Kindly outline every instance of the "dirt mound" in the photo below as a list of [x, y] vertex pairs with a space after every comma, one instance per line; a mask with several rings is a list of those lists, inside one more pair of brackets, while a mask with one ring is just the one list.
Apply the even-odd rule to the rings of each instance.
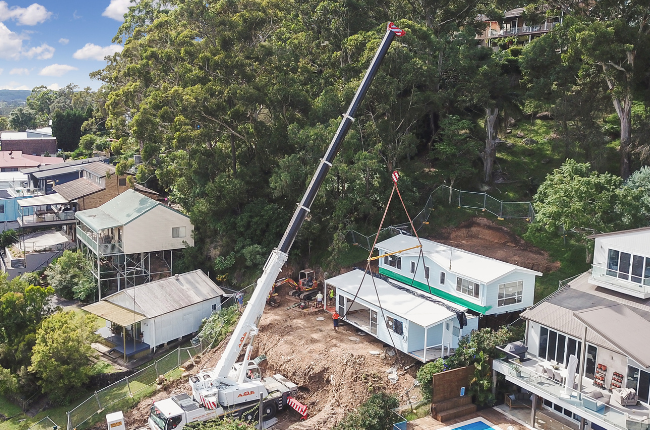
[[541, 250], [531, 245], [504, 227], [498, 225], [488, 219], [477, 217], [469, 220], [454, 228], [445, 228], [429, 239], [467, 251], [493, 258], [533, 270], [548, 273], [559, 269], [561, 263], [551, 260], [547, 252]]
[[[275, 308], [267, 307], [260, 323], [260, 329], [252, 356], [265, 354], [267, 358], [261, 365], [265, 375], [281, 374], [299, 386], [298, 400], [308, 406], [308, 420], [300, 420], [299, 414], [291, 409], [278, 415], [279, 423], [273, 428], [279, 430], [288, 429], [297, 430], [330, 429], [343, 418], [346, 412], [359, 406], [375, 391], [383, 389], [398, 396], [403, 396], [405, 391], [413, 386], [416, 371], [415, 360], [399, 352], [393, 354], [393, 350], [376, 339], [344, 323], [334, 332], [330, 314], [323, 311], [303, 311], [298, 308], [287, 309], [296, 300], [286, 295], [289, 289], [285, 287], [278, 295], [280, 306]], [[211, 369], [216, 365], [228, 340], [201, 358], [182, 379], [165, 384], [152, 398], [146, 399], [124, 415], [130, 428], [145, 427], [152, 402], [180, 393], [190, 393], [187, 375], [197, 373], [202, 369]], [[395, 366], [399, 367], [397, 384], [388, 380], [388, 370]], [[420, 400], [420, 391], [416, 388], [409, 393], [410, 399], [414, 403]], [[400, 397], [400, 403], [407, 404], [407, 397]], [[103, 427], [101, 422], [94, 427], [98, 430]]]

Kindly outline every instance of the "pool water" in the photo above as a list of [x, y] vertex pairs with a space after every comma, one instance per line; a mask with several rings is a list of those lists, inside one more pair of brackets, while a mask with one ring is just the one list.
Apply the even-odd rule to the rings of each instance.
[[492, 425], [479, 420], [474, 422], [458, 426], [459, 427], [453, 427], [453, 430], [487, 430], [498, 429], [498, 427], [492, 427]]

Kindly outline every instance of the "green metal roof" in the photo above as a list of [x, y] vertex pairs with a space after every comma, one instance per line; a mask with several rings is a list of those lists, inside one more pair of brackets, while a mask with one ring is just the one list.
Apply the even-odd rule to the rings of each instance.
[[129, 189], [106, 203], [96, 208], [77, 212], [75, 217], [97, 233], [101, 230], [125, 225], [147, 212], [160, 203], [133, 190]]

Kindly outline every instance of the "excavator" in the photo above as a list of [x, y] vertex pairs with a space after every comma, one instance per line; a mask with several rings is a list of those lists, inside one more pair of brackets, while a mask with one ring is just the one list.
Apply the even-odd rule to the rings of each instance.
[[[291, 407], [303, 416], [307, 417], [307, 407], [296, 400], [297, 386], [282, 375], [277, 374], [263, 378], [255, 360], [250, 359], [255, 339], [266, 301], [282, 268], [287, 260], [290, 249], [331, 166], [338, 151], [354, 120], [354, 116], [394, 38], [406, 34], [393, 23], [389, 23], [383, 39], [326, 152], [320, 163], [279, 244], [271, 253], [249, 301], [216, 367], [202, 371], [190, 377], [192, 396], [184, 394], [157, 401], [152, 405], [148, 423], [151, 430], [180, 430], [188, 423], [208, 420], [227, 415], [252, 420], [257, 416], [256, 409], [261, 404], [260, 414], [265, 421], [273, 418], [277, 412]], [[309, 287], [309, 273], [305, 272], [303, 287]], [[243, 361], [236, 362], [243, 350]]]

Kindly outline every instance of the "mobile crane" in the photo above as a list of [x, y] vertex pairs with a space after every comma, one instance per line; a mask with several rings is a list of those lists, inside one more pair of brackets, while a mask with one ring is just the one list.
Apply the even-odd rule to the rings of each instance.
[[[289, 251], [299, 231], [343, 141], [354, 119], [355, 114], [394, 38], [406, 33], [390, 22], [383, 39], [324, 156], [320, 163], [277, 248], [271, 252], [251, 297], [219, 361], [213, 370], [201, 372], [189, 378], [193, 397], [183, 394], [153, 403], [148, 423], [151, 430], [180, 430], [186, 424], [197, 421], [204, 421], [228, 414], [250, 420], [254, 418], [253, 411], [261, 399], [264, 419], [269, 419], [289, 405], [306, 416], [305, 408], [298, 406], [292, 396], [296, 395], [297, 387], [281, 375], [262, 378], [255, 362], [250, 359], [253, 343], [267, 298], [283, 266], [287, 260]], [[235, 363], [245, 345], [244, 361]]]

